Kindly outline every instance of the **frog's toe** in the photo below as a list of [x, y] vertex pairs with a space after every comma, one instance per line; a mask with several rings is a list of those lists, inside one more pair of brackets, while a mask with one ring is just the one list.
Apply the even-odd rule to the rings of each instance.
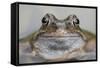
[[36, 51], [32, 51], [32, 56], [36, 56]]

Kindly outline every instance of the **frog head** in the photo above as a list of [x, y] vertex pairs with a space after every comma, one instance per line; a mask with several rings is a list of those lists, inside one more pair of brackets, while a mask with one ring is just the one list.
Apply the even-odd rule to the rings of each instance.
[[46, 30], [50, 32], [63, 31], [69, 30], [70, 31], [76, 29], [78, 26], [79, 28], [79, 20], [76, 15], [69, 15], [66, 19], [60, 20], [56, 18], [53, 14], [47, 13], [42, 19], [42, 25], [41, 29], [42, 29]]

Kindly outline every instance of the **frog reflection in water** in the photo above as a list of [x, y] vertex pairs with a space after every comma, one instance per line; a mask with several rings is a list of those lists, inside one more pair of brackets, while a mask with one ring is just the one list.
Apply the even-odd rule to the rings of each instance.
[[[76, 33], [79, 34], [84, 41], [85, 42], [84, 46], [82, 46], [67, 53], [63, 54], [63, 56], [59, 58], [54, 57], [54, 58], [48, 60], [59, 61], [61, 61], [66, 59], [70, 60], [68, 59], [73, 59], [73, 57], [76, 58], [74, 57], [76, 52], [76, 55], [91, 51], [95, 51], [96, 45], [95, 39], [96, 41], [95, 37], [96, 36], [91, 33], [85, 30], [81, 29], [79, 25], [80, 23], [80, 22], [76, 15], [69, 15], [66, 19], [60, 20], [59, 20], [52, 14], [47, 13], [42, 19], [42, 25], [38, 31], [33, 34], [34, 35], [30, 37], [29, 42], [31, 45], [32, 51], [33, 49], [33, 54], [34, 56], [37, 55], [37, 50], [38, 50], [34, 45], [34, 44], [38, 39], [39, 37], [46, 33], [47, 35], [54, 36], [64, 36], [64, 34], [70, 33], [74, 34], [72, 33]], [[82, 45], [84, 44], [79, 44]]]

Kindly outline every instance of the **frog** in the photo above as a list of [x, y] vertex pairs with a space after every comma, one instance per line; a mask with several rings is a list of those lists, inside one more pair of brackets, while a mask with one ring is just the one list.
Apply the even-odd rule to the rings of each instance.
[[[43, 18], [41, 20], [42, 24], [39, 30], [35, 32], [31, 35], [25, 38], [20, 40], [20, 41], [24, 41], [23, 40], [25, 41], [23, 42], [28, 41], [29, 45], [30, 44], [32, 51], [33, 56], [39, 55], [40, 56], [49, 61], [65, 61], [65, 60], [69, 61], [74, 58], [75, 60], [77, 56], [78, 57], [83, 56], [87, 53], [85, 52], [95, 51], [96, 49], [95, 50], [96, 46], [96, 36], [92, 33], [88, 31], [81, 28], [80, 25], [80, 21], [78, 17], [74, 14], [69, 15], [67, 18], [60, 20], [56, 18], [53, 14], [49, 13], [48, 13], [46, 14], [45, 14]], [[64, 40], [65, 39], [66, 39], [68, 38], [67, 37], [68, 36], [66, 35], [71, 36], [69, 39], [73, 39], [71, 38], [73, 36], [78, 36], [80, 40], [79, 39], [75, 45], [73, 42], [72, 47], [71, 46], [72, 45], [67, 46], [66, 45], [67, 44], [68, 44], [67, 41]], [[51, 39], [51, 42], [53, 40], [50, 38], [56, 39], [53, 42], [55, 45], [52, 44], [52, 42], [49, 43], [46, 43], [48, 39]], [[63, 40], [58, 38], [56, 37], [61, 37], [61, 38], [65, 37], [64, 39]], [[64, 43], [65, 43], [66, 41], [66, 43], [65, 46], [60, 46]], [[41, 40], [39, 39], [45, 40], [43, 41], [42, 42], [42, 43], [40, 42]], [[47, 45], [43, 44], [43, 43], [44, 41], [46, 44]], [[67, 49], [70, 47], [71, 47], [69, 50]], [[73, 41], [71, 40], [68, 42]], [[62, 52], [61, 53], [61, 54], [58, 53]], [[48, 54], [49, 52], [50, 54], [50, 55]], [[51, 45], [48, 45], [49, 44]]]

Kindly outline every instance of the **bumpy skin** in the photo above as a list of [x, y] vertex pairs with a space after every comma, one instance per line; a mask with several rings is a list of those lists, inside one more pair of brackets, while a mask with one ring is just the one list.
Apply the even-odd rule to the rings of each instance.
[[65, 30], [63, 31], [74, 33], [75, 32], [81, 35], [82, 39], [87, 43], [83, 46], [85, 47], [81, 47], [78, 49], [74, 50], [69, 53], [64, 54], [64, 57], [59, 58], [51, 60], [52, 61], [62, 61], [66, 59], [68, 59], [68, 60], [73, 58], [76, 56], [74, 55], [80, 54], [84, 54], [85, 52], [94, 51], [96, 47], [96, 42], [95, 35], [94, 35], [91, 33], [85, 30], [82, 30], [79, 25], [80, 23], [80, 22], [76, 15], [69, 15], [66, 19], [60, 20], [59, 20], [52, 14], [47, 13], [42, 19], [42, 25], [38, 31], [33, 34], [32, 33], [32, 37], [31, 35], [28, 40], [30, 44], [33, 51], [33, 54], [34, 56], [38, 54], [36, 53], [38, 49], [37, 50], [34, 46], [34, 44], [37, 40], [40, 35], [41, 37], [41, 34], [46, 33], [55, 33], [55, 35], [58, 34], [56, 35], [60, 34], [59, 31], [61, 30]]

